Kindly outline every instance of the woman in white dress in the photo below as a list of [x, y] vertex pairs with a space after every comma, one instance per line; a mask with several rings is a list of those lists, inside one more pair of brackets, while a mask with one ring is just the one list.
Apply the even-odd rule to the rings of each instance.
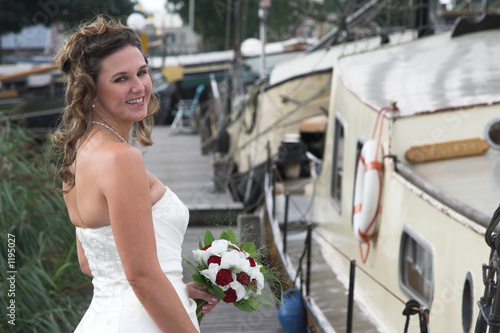
[[65, 150], [59, 174], [63, 182], [64, 198], [71, 221], [76, 226], [78, 255], [82, 271], [93, 278], [94, 295], [90, 306], [75, 332], [199, 332], [194, 299], [202, 299], [208, 302], [203, 309], [204, 314], [210, 312], [219, 301], [195, 284], [182, 282], [181, 246], [189, 215], [186, 208], [178, 198], [145, 168], [141, 152], [128, 143], [130, 130], [134, 127], [136, 140], [144, 146], [151, 145], [152, 118], [158, 108], [158, 101], [152, 93], [152, 82], [148, 72], [147, 59], [142, 52], [140, 40], [132, 30], [108, 18], [98, 17], [95, 21], [72, 35], [57, 57], [61, 70], [67, 77], [66, 106], [59, 129], [52, 137], [53, 143]]

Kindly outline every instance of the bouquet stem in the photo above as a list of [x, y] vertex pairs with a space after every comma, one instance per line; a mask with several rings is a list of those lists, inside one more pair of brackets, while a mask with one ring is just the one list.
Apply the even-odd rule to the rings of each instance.
[[196, 314], [199, 325], [201, 325], [201, 321], [203, 318], [205, 314], [203, 313], [202, 312], [203, 307], [205, 304], [209, 304], [204, 300], [200, 299], [196, 299], [195, 301], [197, 305]]

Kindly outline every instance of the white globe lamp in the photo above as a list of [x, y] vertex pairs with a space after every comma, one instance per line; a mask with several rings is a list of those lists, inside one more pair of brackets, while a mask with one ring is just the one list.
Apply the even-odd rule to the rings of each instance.
[[146, 25], [147, 22], [145, 17], [141, 14], [137, 13], [131, 13], [133, 14], [129, 15], [126, 22], [128, 27], [135, 30], [140, 31], [142, 31]]

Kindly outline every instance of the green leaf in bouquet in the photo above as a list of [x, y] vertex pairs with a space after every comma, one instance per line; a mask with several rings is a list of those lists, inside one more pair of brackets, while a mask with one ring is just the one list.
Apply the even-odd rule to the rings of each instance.
[[258, 298], [256, 298], [259, 304], [265, 306], [273, 306], [273, 304], [262, 299]]
[[207, 287], [209, 288], [208, 292], [214, 296], [219, 299], [223, 299], [226, 296], [223, 290], [219, 286], [212, 284], [211, 284]]
[[195, 301], [197, 305], [196, 313], [199, 326], [200, 324], [201, 326], [201, 322], [204, 317], [204, 316], [206, 314], [202, 313], [202, 309], [205, 304], [207, 304], [207, 302], [205, 301], [200, 299], [196, 299]]
[[204, 242], [205, 246], [211, 245], [212, 243], [215, 239], [212, 234], [210, 230], [207, 230], [204, 237]]
[[184, 258], [187, 264], [195, 268], [197, 267], [189, 260], [188, 259], [185, 255]]
[[272, 274], [266, 273], [264, 271], [263, 276], [264, 274], [264, 279], [267, 280], [271, 280], [281, 282], [279, 278]]
[[255, 311], [258, 310], [258, 309], [260, 305], [258, 301], [253, 297], [248, 298], [250, 299], [244, 300], [243, 300], [233, 303], [237, 308], [243, 311], [250, 312], [250, 313]]
[[203, 242], [202, 244], [201, 239], [199, 239], [199, 249], [202, 250], [203, 248]]
[[208, 285], [206, 279], [200, 274], [202, 273], [197, 272], [192, 275], [192, 280], [199, 285], [209, 286]]
[[244, 244], [239, 248], [244, 251], [248, 253], [250, 256], [254, 257], [256, 255], [256, 251], [255, 244], [250, 242]]
[[220, 239], [224, 239], [234, 244], [236, 244], [236, 237], [233, 230], [230, 228], [228, 228], [228, 229], [222, 232], [220, 238]]

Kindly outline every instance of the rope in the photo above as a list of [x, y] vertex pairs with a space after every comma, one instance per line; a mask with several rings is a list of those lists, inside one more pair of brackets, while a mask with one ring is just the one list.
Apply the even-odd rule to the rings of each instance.
[[[308, 228], [309, 228], [319, 237], [329, 245], [348, 261], [352, 259], [329, 240], [323, 236], [306, 216], [305, 216], [300, 208], [293, 198], [290, 195], [290, 201], [294, 206], [298, 212], [301, 216]], [[403, 300], [385, 286], [369, 273], [363, 268], [355, 263], [355, 267], [356, 267], [361, 271], [368, 277], [395, 298], [403, 304], [406, 302]], [[281, 183], [283, 180], [279, 172], [275, 169], [277, 177], [280, 179]]]
[[245, 142], [238, 147], [237, 147], [232, 151], [223, 157], [226, 162], [249, 145], [255, 141], [259, 139], [266, 134], [279, 128], [280, 124], [283, 126], [284, 121], [302, 109], [302, 107], [311, 101], [322, 96], [329, 86], [329, 84], [327, 84], [314, 95], [310, 97], [306, 100], [301, 102], [293, 109], [289, 111], [271, 124], [264, 130], [255, 136], [250, 138]]
[[407, 333], [409, 328], [410, 316], [417, 314], [419, 315], [419, 324], [421, 333], [428, 333], [428, 310], [422, 309], [418, 301], [414, 300], [410, 300], [405, 304], [405, 308], [402, 313], [406, 318], [405, 326], [404, 329], [404, 333]]
[[[396, 109], [398, 108], [394, 105], [390, 107], [383, 107], [377, 112], [377, 116], [372, 135], [372, 139], [375, 139], [377, 132], [377, 127], [378, 129], [378, 135], [376, 149], [373, 163], [377, 171], [380, 186], [378, 195], [378, 199], [375, 213], [367, 228], [363, 231], [359, 230], [358, 231], [360, 238], [364, 240], [367, 245], [366, 251], [363, 251], [363, 247], [362, 243], [359, 243], [360, 256], [363, 264], [365, 264], [368, 258], [370, 251], [371, 247], [370, 238], [372, 238], [368, 236], [368, 233], [375, 224], [378, 216], [380, 212], [380, 208], [382, 187], [382, 166], [378, 161], [378, 157], [379, 151], [381, 144], [381, 138], [383, 130], [383, 124], [386, 112], [398, 110]], [[375, 168], [367, 166], [365, 172], [369, 170]], [[364, 162], [361, 155], [360, 158], [360, 162]], [[380, 125], [379, 129], [378, 127], [379, 121], [380, 119]]]
[[[410, 316], [418, 313], [419, 315], [420, 333], [429, 333], [428, 325], [429, 319], [429, 309], [422, 309], [417, 300], [409, 300], [407, 303], [388, 288], [362, 267], [357, 265], [356, 261], [354, 261], [354, 266], [358, 269], [395, 299], [405, 305], [405, 309], [403, 311], [403, 315], [407, 316], [405, 324], [404, 333], [408, 332]], [[307, 218], [293, 198], [290, 195], [289, 200], [301, 216], [308, 228], [310, 229], [319, 237], [329, 245], [343, 257], [351, 263], [351, 258], [329, 240], [323, 235], [317, 229], [308, 218]], [[306, 253], [306, 249], [305, 247], [299, 260], [299, 266], [294, 281], [294, 286], [298, 276], [300, 275], [302, 280], [302, 261]], [[277, 169], [274, 169], [277, 176], [280, 181], [283, 182], [281, 175]], [[500, 206], [498, 209], [498, 213], [500, 216]], [[285, 194], [287, 192], [285, 186]]]

